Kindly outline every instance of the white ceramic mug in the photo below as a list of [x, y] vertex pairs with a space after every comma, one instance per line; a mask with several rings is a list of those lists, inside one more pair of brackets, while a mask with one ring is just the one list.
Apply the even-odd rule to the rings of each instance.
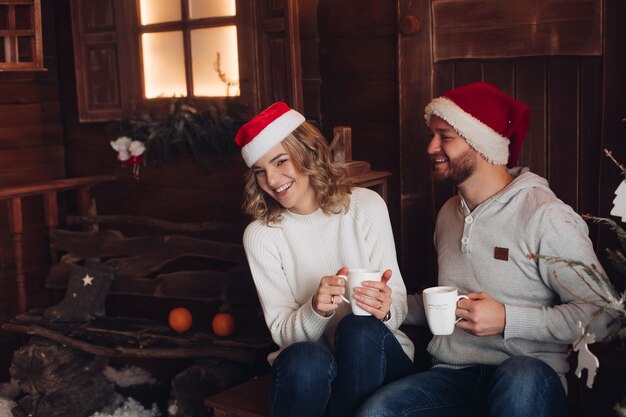
[[437, 286], [425, 289], [422, 293], [424, 304], [425, 313], [429, 327], [433, 335], [448, 335], [453, 333], [455, 325], [461, 319], [456, 317], [455, 312], [458, 300], [465, 298], [470, 299], [466, 295], [458, 295], [457, 288], [449, 286]]
[[[382, 272], [373, 269], [357, 268], [350, 268], [348, 275], [338, 275], [346, 280], [346, 295], [351, 304], [352, 311], [353, 315], [364, 316], [372, 315], [357, 305], [357, 299], [356, 301], [353, 296], [355, 287], [362, 287], [362, 281], [380, 281], [382, 274]], [[371, 289], [373, 288], [365, 287]]]

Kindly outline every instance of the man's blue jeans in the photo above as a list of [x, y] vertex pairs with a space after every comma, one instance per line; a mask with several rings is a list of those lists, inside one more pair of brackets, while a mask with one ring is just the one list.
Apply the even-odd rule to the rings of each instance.
[[560, 379], [556, 372], [543, 361], [531, 357], [519, 356], [510, 358], [498, 366], [480, 365], [459, 369], [450, 369], [438, 367], [406, 377], [383, 387], [368, 399], [357, 412], [356, 417], [436, 417], [475, 417], [480, 416], [499, 417], [561, 417], [565, 415], [566, 405], [566, 394]]
[[328, 349], [314, 342], [299, 342], [288, 347], [279, 354], [272, 367], [272, 385], [270, 395], [270, 408], [274, 417], [287, 416], [294, 417], [321, 416], [344, 417], [351, 416], [364, 399], [385, 383], [413, 373], [413, 364], [404, 352], [397, 340], [385, 324], [373, 317], [348, 315], [338, 325], [335, 335], [335, 352], [334, 356]]

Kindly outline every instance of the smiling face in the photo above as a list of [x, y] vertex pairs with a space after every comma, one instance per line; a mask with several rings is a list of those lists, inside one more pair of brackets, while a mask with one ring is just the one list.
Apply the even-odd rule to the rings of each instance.
[[287, 151], [281, 142], [261, 157], [251, 168], [258, 183], [262, 190], [279, 203], [283, 207], [294, 213], [303, 215], [313, 213], [318, 207], [316, 197], [316, 193], [310, 182], [309, 176], [301, 172], [294, 163], [293, 158]]
[[471, 148], [463, 137], [460, 136], [450, 125], [440, 118], [436, 116], [432, 116], [429, 127], [432, 133], [432, 136], [429, 144], [427, 150], [432, 162], [432, 171], [433, 177], [437, 180], [444, 180], [449, 179], [456, 185], [460, 185], [475, 173], [477, 166], [478, 153]]

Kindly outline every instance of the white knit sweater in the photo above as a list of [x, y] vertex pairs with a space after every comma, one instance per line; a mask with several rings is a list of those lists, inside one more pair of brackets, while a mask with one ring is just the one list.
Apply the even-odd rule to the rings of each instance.
[[[323, 276], [334, 275], [341, 267], [358, 268], [392, 269], [393, 275], [388, 284], [392, 290], [393, 303], [391, 309], [391, 319], [385, 323], [393, 332], [409, 358], [413, 359], [414, 346], [405, 334], [398, 330], [407, 313], [406, 290], [397, 262], [393, 235], [386, 205], [380, 196], [372, 190], [354, 187], [351, 195], [348, 213], [326, 215], [321, 209], [309, 215], [298, 215], [285, 210], [282, 222], [268, 226], [257, 220], [251, 223], [245, 230], [243, 241], [247, 257], [269, 330], [275, 343], [282, 349], [294, 343], [304, 341], [316, 341], [332, 348], [335, 329], [340, 320], [352, 311], [347, 303], [342, 303], [332, 316], [324, 317], [313, 311], [312, 298]], [[271, 364], [279, 351], [269, 355], [268, 359]]]

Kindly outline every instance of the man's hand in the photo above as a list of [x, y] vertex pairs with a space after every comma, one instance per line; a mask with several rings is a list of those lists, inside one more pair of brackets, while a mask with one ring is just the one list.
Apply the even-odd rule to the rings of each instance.
[[477, 336], [487, 336], [500, 334], [504, 332], [506, 313], [505, 306], [500, 303], [489, 294], [485, 292], [474, 292], [466, 294], [470, 299], [462, 299], [457, 303], [456, 316], [462, 318], [455, 326]]

